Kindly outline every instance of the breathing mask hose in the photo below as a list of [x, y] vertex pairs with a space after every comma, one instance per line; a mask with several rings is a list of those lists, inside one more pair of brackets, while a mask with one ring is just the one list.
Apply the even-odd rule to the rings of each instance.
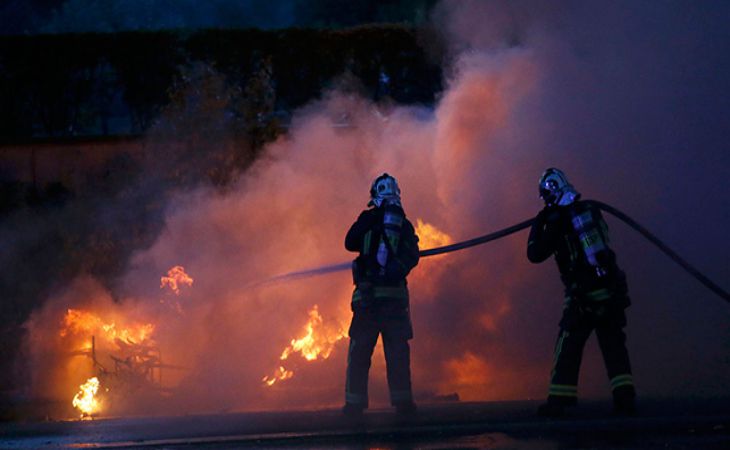
[[[585, 201], [614, 216], [628, 225], [657, 247], [671, 259], [679, 265], [706, 287], [726, 301], [730, 303], [730, 294], [691, 265], [645, 228], [616, 208], [601, 202], [592, 200]], [[425, 257], [448, 253], [479, 245], [508, 236], [530, 227], [535, 219], [529, 219], [495, 232], [468, 240], [445, 246], [420, 251], [420, 257]], [[279, 281], [306, 277], [342, 271], [351, 269], [351, 262], [320, 267], [315, 269], [299, 271], [273, 277], [265, 282]]]

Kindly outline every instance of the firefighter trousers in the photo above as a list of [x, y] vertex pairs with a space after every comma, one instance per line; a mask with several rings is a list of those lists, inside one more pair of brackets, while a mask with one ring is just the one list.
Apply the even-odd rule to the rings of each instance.
[[349, 332], [350, 339], [347, 368], [345, 392], [346, 403], [364, 407], [368, 407], [368, 375], [371, 364], [371, 357], [379, 335], [382, 335], [383, 344], [386, 362], [387, 376], [391, 402], [394, 406], [412, 402], [410, 363], [410, 349], [408, 340], [413, 337], [408, 308], [391, 305], [371, 306], [355, 309]]
[[577, 398], [577, 384], [584, 346], [591, 333], [595, 330], [606, 368], [612, 392], [616, 401], [624, 397], [634, 398], [635, 393], [628, 352], [625, 344], [626, 338], [624, 331], [626, 320], [623, 309], [598, 316], [583, 312], [575, 308], [568, 308], [564, 313], [560, 331], [556, 344], [548, 400], [565, 404], [574, 404]]

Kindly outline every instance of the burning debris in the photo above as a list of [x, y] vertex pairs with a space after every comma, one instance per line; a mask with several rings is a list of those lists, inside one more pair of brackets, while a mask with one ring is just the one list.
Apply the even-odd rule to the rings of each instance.
[[[82, 310], [69, 309], [64, 317], [59, 335], [63, 341], [71, 341], [75, 351], [71, 352], [71, 356], [85, 356], [91, 360], [94, 376], [88, 379], [80, 388], [80, 392], [74, 396], [72, 403], [82, 414], [82, 418], [92, 416], [102, 411], [102, 402], [99, 390], [102, 379], [105, 386], [104, 395], [121, 396], [132, 394], [142, 389], [160, 391], [161, 387], [162, 367], [160, 351], [156, 346], [152, 336], [156, 327], [150, 323], [135, 323], [127, 326], [119, 325], [117, 321], [108, 321], [94, 313]], [[85, 366], [82, 360], [71, 358], [70, 365]]]
[[[164, 309], [156, 311], [152, 309], [127, 310], [111, 302], [107, 303], [91, 300], [82, 307], [68, 308], [56, 322], [59, 326], [54, 333], [57, 344], [45, 343], [60, 348], [68, 349], [65, 354], [70, 358], [53, 369], [59, 373], [65, 372], [69, 380], [77, 380], [81, 375], [88, 379], [73, 397], [72, 406], [81, 412], [81, 418], [90, 417], [114, 408], [131, 397], [138, 396], [150, 397], [170, 395], [171, 388], [162, 386], [162, 369], [183, 369], [178, 366], [163, 363], [160, 349], [156, 338], [158, 315], [166, 313]], [[173, 266], [161, 280], [161, 288], [168, 287], [171, 293], [179, 295], [181, 285], [192, 286], [193, 280], [181, 266]], [[182, 310], [175, 300], [176, 310]], [[88, 292], [92, 299], [97, 295]]]

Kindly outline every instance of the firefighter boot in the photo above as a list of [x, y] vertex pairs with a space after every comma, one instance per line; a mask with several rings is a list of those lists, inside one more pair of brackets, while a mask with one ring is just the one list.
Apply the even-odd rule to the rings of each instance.
[[559, 417], [565, 415], [565, 409], [569, 407], [577, 405], [577, 398], [575, 397], [549, 395], [546, 403], [539, 406], [537, 412], [538, 415], [544, 417]]
[[396, 415], [403, 417], [412, 416], [417, 413], [417, 409], [416, 404], [412, 401], [406, 401], [408, 402], [403, 402], [395, 404], [396, 410]]
[[351, 418], [357, 418], [362, 417], [363, 413], [364, 407], [363, 405], [350, 403], [345, 403], [344, 407], [342, 408], [342, 412], [346, 417]]
[[617, 415], [626, 416], [634, 415], [636, 413], [635, 400], [635, 391], [633, 386], [623, 386], [616, 388], [613, 392], [613, 414]]

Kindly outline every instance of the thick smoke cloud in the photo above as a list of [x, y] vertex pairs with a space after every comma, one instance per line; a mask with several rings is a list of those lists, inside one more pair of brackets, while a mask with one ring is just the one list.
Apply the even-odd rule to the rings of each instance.
[[[544, 167], [562, 167], [584, 196], [612, 203], [641, 222], [721, 284], [730, 279], [726, 256], [728, 139], [724, 117], [729, 101], [727, 7], [682, 3], [566, 3], [555, 9], [551, 3], [446, 1], [436, 11], [455, 53], [447, 88], [435, 109], [394, 107], [388, 114], [355, 95], [335, 91], [297, 113], [288, 135], [272, 144], [240, 181], [224, 193], [205, 189], [179, 193], [169, 205], [163, 233], [150, 249], [137, 253], [113, 295], [121, 300], [106, 308], [157, 323], [156, 339], [167, 361], [187, 368], [169, 380], [179, 388], [166, 406], [183, 411], [331, 406], [342, 402], [347, 340], [338, 340], [328, 360], [307, 362], [295, 356], [285, 363], [296, 375], [268, 389], [260, 380], [279, 366], [278, 356], [291, 339], [301, 337], [312, 305], [334, 326], [347, 327], [351, 284], [347, 272], [260, 287], [254, 284], [273, 275], [351, 258], [342, 247], [344, 233], [366, 203], [369, 184], [383, 170], [394, 174], [401, 184], [405, 209], [412, 222], [419, 218], [460, 241], [531, 217], [541, 207], [535, 184]], [[456, 254], [423, 260], [410, 277], [414, 329], [412, 365], [417, 400], [457, 391], [464, 400], [537, 399], [545, 395], [563, 294], [554, 263], [532, 266], [525, 258], [526, 235], [518, 235]], [[728, 307], [616, 220], [608, 219], [620, 264], [628, 274], [633, 303], [629, 311], [628, 343], [640, 396], [728, 395]], [[88, 304], [90, 298], [108, 298], [107, 288], [82, 281], [49, 302], [31, 321], [31, 331], [53, 322], [51, 312]], [[160, 304], [159, 276], [178, 263], [196, 280], [179, 298], [182, 313]], [[609, 395], [597, 345], [588, 345], [579, 389], [588, 397]], [[386, 403], [382, 354], [375, 353], [370, 390], [375, 404]]]
[[[539, 75], [539, 88], [527, 99], [500, 138], [499, 148], [511, 157], [501, 176], [505, 186], [499, 192], [515, 192], [511, 184], [532, 180], [547, 164], [563, 168], [586, 197], [601, 199], [626, 210], [720, 283], [728, 279], [727, 244], [723, 231], [727, 224], [728, 191], [723, 187], [729, 162], [727, 126], [722, 121], [728, 106], [730, 36], [722, 24], [730, 17], [728, 6], [719, 2], [696, 5], [686, 2], [670, 2], [659, 5], [649, 2], [602, 3], [598, 2], [564, 3], [559, 9], [542, 2], [445, 2], [440, 5], [454, 48], [493, 53], [515, 41], [530, 51]], [[609, 220], [619, 261], [628, 273], [634, 304], [629, 313], [629, 342], [640, 390], [652, 395], [727, 393], [728, 313], [725, 305], [623, 226]], [[587, 371], [580, 381], [592, 394], [605, 392], [596, 346], [588, 349]], [[537, 289], [530, 293], [539, 302], [552, 302], [555, 312], [536, 320], [556, 321], [558, 290]], [[535, 322], [534, 303], [525, 305], [520, 313]]]

